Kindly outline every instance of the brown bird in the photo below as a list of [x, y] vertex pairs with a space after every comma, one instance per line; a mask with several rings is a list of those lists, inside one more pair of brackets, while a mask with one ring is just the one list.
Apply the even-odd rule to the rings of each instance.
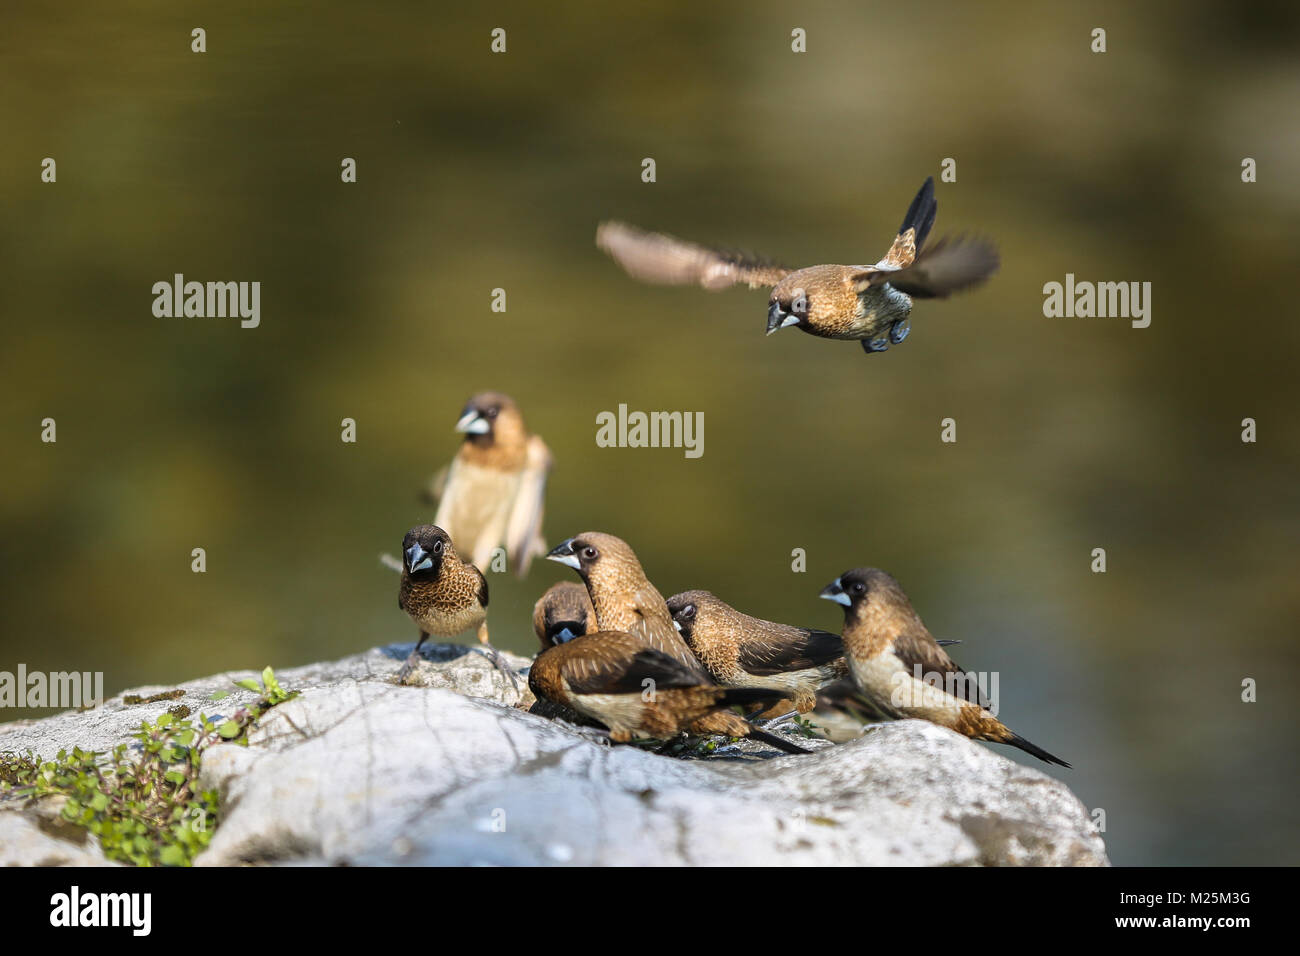
[[494, 550], [504, 546], [508, 564], [520, 578], [526, 575], [533, 556], [546, 552], [541, 534], [546, 481], [553, 457], [540, 437], [528, 433], [521, 413], [511, 398], [501, 393], [485, 392], [471, 397], [454, 428], [466, 436], [454, 460], [431, 480], [429, 492], [439, 502], [433, 524], [443, 527], [476, 567], [487, 569]]
[[759, 688], [723, 688], [629, 633], [601, 631], [572, 639], [543, 651], [534, 662], [529, 673], [529, 685], [534, 694], [599, 722], [609, 729], [611, 740], [624, 743], [634, 738], [667, 739], [705, 724], [712, 728], [709, 732], [758, 740], [786, 753], [808, 753], [803, 748], [753, 726], [728, 707], [775, 701], [782, 694]]
[[565, 581], [552, 585], [535, 604], [533, 618], [534, 628], [543, 649], [548, 648], [596, 631], [596, 615], [585, 586], [571, 581]]
[[819, 688], [846, 677], [848, 672], [842, 639], [836, 634], [766, 621], [739, 612], [706, 590], [692, 590], [671, 596], [666, 603], [681, 637], [720, 685], [735, 687], [757, 687], [781, 692], [801, 714], [815, 708]]
[[859, 690], [882, 714], [891, 719], [918, 718], [931, 721], [974, 739], [1010, 744], [1047, 762], [1066, 767], [1070, 765], [1010, 730], [991, 712], [974, 676], [962, 670], [935, 641], [895, 579], [885, 572], [871, 567], [849, 570], [825, 587], [819, 596], [844, 605], [845, 623], [843, 638], [850, 672]]
[[712, 249], [663, 234], [649, 233], [619, 222], [604, 222], [597, 228], [596, 243], [632, 277], [653, 284], [698, 285], [713, 291], [744, 282], [749, 288], [770, 287], [767, 334], [792, 325], [823, 338], [859, 340], [867, 353], [884, 351], [907, 338], [913, 298], [943, 298], [983, 282], [996, 271], [1000, 260], [993, 242], [979, 237], [944, 237], [923, 248], [937, 212], [933, 178], [928, 178], [912, 203], [891, 247], [881, 261], [867, 265], [818, 265], [794, 270], [751, 257]]
[[475, 628], [478, 638], [497, 667], [517, 685], [516, 678], [499, 654], [490, 644], [486, 620], [489, 597], [487, 581], [478, 568], [461, 560], [447, 531], [433, 525], [420, 525], [408, 531], [403, 540], [403, 569], [399, 588], [398, 605], [420, 628], [419, 640], [398, 674], [398, 683], [404, 682], [416, 664], [421, 646], [429, 636], [450, 637]]
[[624, 541], [612, 535], [598, 532], [586, 532], [561, 542], [546, 557], [576, 569], [586, 585], [594, 609], [599, 630], [626, 632], [673, 658], [700, 677], [708, 678], [707, 672], [677, 631], [662, 595], [647, 578], [632, 548]]

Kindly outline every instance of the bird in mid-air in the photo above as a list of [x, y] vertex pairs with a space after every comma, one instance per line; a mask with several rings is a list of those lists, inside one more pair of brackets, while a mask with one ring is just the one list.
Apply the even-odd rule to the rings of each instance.
[[972, 739], [1009, 744], [1046, 762], [1069, 768], [1069, 764], [1010, 730], [991, 711], [974, 675], [964, 672], [935, 641], [894, 577], [876, 568], [859, 568], [847, 571], [824, 588], [819, 596], [843, 605], [845, 621], [842, 637], [851, 676], [861, 694], [887, 719], [917, 718], [931, 721]]
[[433, 525], [422, 525], [407, 531], [402, 544], [403, 564], [397, 604], [420, 628], [419, 640], [398, 674], [397, 683], [403, 683], [415, 667], [421, 646], [429, 636], [451, 637], [473, 628], [495, 665], [517, 686], [517, 679], [499, 653], [490, 645], [486, 620], [489, 596], [487, 581], [478, 568], [461, 560], [450, 537], [444, 529]]
[[647, 232], [619, 222], [600, 223], [595, 242], [634, 278], [652, 284], [699, 285], [711, 291], [742, 283], [751, 288], [771, 287], [767, 320], [767, 334], [792, 326], [819, 337], [860, 341], [866, 353], [881, 352], [907, 338], [913, 298], [943, 298], [981, 283], [997, 270], [1000, 258], [991, 240], [972, 236], [942, 237], [927, 247], [925, 242], [935, 220], [937, 208], [932, 177], [926, 180], [912, 203], [894, 241], [883, 258], [874, 264], [850, 265], [827, 264], [791, 269], [752, 257], [713, 249], [663, 234]]
[[553, 458], [541, 437], [529, 434], [517, 405], [508, 395], [486, 391], [470, 398], [454, 428], [466, 436], [453, 461], [432, 479], [429, 493], [438, 503], [434, 524], [446, 530], [461, 551], [480, 569], [488, 569], [494, 549], [504, 547], [508, 563], [519, 577], [525, 576], [533, 557], [546, 552], [541, 533], [546, 480]]

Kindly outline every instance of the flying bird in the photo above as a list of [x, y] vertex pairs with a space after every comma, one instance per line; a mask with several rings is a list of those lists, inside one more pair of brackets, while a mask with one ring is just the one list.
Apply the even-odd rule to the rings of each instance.
[[552, 463], [551, 453], [541, 438], [528, 432], [519, 408], [509, 396], [495, 392], [483, 392], [470, 398], [454, 427], [466, 435], [453, 461], [432, 479], [429, 492], [438, 503], [434, 524], [444, 529], [477, 568], [488, 569], [494, 549], [504, 547], [509, 565], [519, 577], [525, 577], [533, 557], [545, 553], [542, 530], [545, 486]]
[[529, 685], [535, 695], [594, 719], [607, 727], [614, 742], [626, 742], [636, 738], [668, 739], [686, 731], [698, 732], [700, 726], [709, 726], [708, 732], [755, 739], [786, 753], [808, 753], [806, 749], [756, 727], [728, 708], [733, 706], [775, 702], [782, 694], [761, 688], [723, 688], [631, 634], [614, 631], [601, 631], [572, 639], [541, 652], [529, 671]]
[[781, 692], [801, 714], [814, 710], [819, 689], [848, 676], [841, 637], [824, 631], [780, 624], [745, 615], [706, 590], [692, 590], [669, 597], [667, 604], [678, 632], [717, 682], [725, 686], [764, 688]]
[[927, 248], [925, 242], [934, 223], [937, 209], [932, 176], [921, 186], [885, 256], [874, 264], [849, 265], [827, 264], [791, 269], [753, 257], [715, 249], [612, 221], [599, 224], [595, 243], [634, 278], [652, 284], [697, 285], [712, 291], [743, 283], [752, 288], [770, 287], [767, 321], [767, 334], [792, 326], [822, 338], [858, 340], [867, 353], [884, 351], [907, 338], [913, 299], [942, 298], [982, 283], [999, 268], [997, 248], [987, 238], [966, 236], [939, 238]]
[[450, 537], [444, 529], [433, 525], [422, 525], [407, 531], [402, 544], [403, 566], [397, 603], [420, 629], [419, 640], [399, 672], [397, 682], [403, 683], [415, 667], [421, 646], [429, 636], [450, 637], [473, 629], [495, 665], [517, 686], [517, 679], [499, 653], [490, 645], [486, 620], [489, 597], [487, 581], [477, 567], [461, 560]]
[[939, 724], [972, 739], [1002, 743], [1014, 746], [1048, 763], [1070, 768], [1069, 764], [1013, 732], [992, 714], [974, 676], [962, 670], [933, 638], [896, 580], [886, 572], [873, 568], [859, 568], [845, 572], [822, 590], [820, 597], [837, 602], [844, 607], [845, 625], [842, 636], [851, 675], [860, 692], [888, 719], [919, 718]]

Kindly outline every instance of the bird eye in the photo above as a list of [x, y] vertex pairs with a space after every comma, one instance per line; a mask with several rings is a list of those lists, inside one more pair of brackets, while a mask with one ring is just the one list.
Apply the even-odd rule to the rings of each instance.
[[688, 605], [683, 608], [682, 615], [685, 618], [689, 620], [694, 619], [697, 613], [697, 608], [693, 605]]
[[597, 551], [593, 546], [588, 546], [583, 549], [582, 554], [583, 558], [587, 560], [594, 560], [597, 555]]
[[806, 314], [808, 310], [808, 300], [805, 294], [801, 294], [791, 301], [791, 311], [797, 314]]
[[853, 593], [858, 594], [863, 594], [866, 589], [864, 582], [855, 582], [852, 586]]
[[435, 554], [441, 554], [443, 550], [443, 543], [441, 539], [435, 539], [435, 540], [432, 546], [432, 552]]
[[497, 417], [499, 412], [499, 409], [495, 407], [490, 407], [486, 412], [487, 418], [493, 419]]

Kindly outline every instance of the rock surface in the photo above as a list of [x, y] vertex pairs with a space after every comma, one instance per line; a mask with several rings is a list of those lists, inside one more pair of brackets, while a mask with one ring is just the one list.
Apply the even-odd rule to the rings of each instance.
[[[262, 863], [324, 864], [835, 865], [1107, 865], [1105, 850], [1085, 808], [1060, 781], [943, 729], [917, 720], [871, 726], [862, 737], [843, 744], [800, 740], [816, 753], [791, 757], [748, 742], [721, 745], [705, 759], [678, 759], [630, 746], [608, 746], [589, 732], [524, 711], [532, 699], [523, 680], [516, 690], [477, 650], [451, 645], [430, 648], [407, 688], [391, 683], [410, 644], [277, 673], [282, 685], [303, 694], [271, 711], [250, 734], [250, 746], [216, 745], [204, 754], [203, 783], [220, 791], [222, 820], [199, 865]], [[179, 703], [208, 714], [228, 713], [256, 696], [240, 689], [216, 704], [209, 697], [249, 671], [188, 682], [182, 699], [130, 706], [115, 697], [98, 710], [0, 725], [0, 749], [49, 755], [74, 745], [105, 751], [140, 724]], [[50, 814], [0, 802], [0, 864], [102, 863], [94, 841], [50, 824]], [[146, 688], [131, 692], [144, 697], [169, 688]], [[506, 655], [522, 671], [528, 660]]]

